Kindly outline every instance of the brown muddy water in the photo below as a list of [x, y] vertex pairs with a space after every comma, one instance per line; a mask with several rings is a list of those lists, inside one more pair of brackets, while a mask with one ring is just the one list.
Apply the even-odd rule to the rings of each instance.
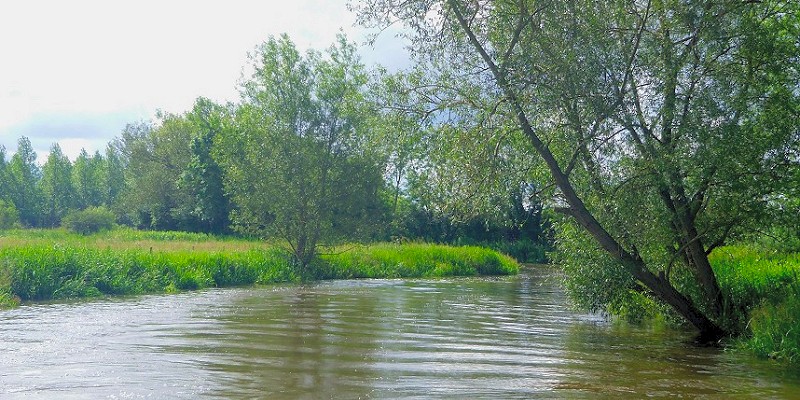
[[693, 346], [690, 332], [657, 331], [614, 324], [597, 317], [570, 311], [552, 273], [539, 271], [508, 278], [343, 281], [238, 289], [218, 289], [180, 294], [27, 305], [0, 313], [0, 399], [195, 399], [199, 398], [332, 399], [394, 399], [663, 398], [745, 399], [750, 398], [800, 398], [800, 372], [741, 353]]

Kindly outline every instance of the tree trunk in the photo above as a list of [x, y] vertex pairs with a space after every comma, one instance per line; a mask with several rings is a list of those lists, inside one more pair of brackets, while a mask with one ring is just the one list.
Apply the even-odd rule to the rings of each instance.
[[680, 315], [700, 332], [700, 339], [704, 341], [714, 341], [723, 337], [726, 333], [695, 306], [692, 301], [674, 288], [667, 279], [659, 277], [650, 272], [640, 257], [625, 250], [605, 229], [588, 209], [577, 194], [568, 177], [563, 171], [547, 145], [543, 143], [534, 130], [515, 92], [492, 58], [477, 38], [455, 0], [448, 0], [448, 4], [471, 44], [476, 50], [487, 65], [497, 84], [512, 108], [522, 131], [545, 162], [558, 187], [569, 205], [567, 211], [595, 240], [602, 248], [625, 267], [634, 278], [650, 290], [660, 299], [669, 305]]

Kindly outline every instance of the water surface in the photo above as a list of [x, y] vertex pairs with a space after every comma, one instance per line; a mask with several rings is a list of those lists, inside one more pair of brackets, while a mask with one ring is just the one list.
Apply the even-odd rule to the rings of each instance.
[[597, 317], [568, 311], [564, 296], [551, 273], [530, 272], [511, 278], [343, 281], [242, 289], [221, 289], [172, 295], [27, 305], [0, 313], [0, 398], [112, 398], [233, 398], [308, 399], [434, 398], [469, 399], [586, 398], [800, 398], [800, 374], [770, 361], [756, 360], [746, 355], [690, 345], [690, 332], [661, 332], [609, 323]]

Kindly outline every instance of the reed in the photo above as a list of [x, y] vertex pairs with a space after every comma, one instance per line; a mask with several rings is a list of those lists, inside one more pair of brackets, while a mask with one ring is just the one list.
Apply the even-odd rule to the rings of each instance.
[[770, 249], [748, 246], [729, 246], [715, 250], [710, 259], [719, 280], [720, 286], [728, 300], [727, 310], [740, 322], [743, 335], [738, 341], [741, 346], [752, 351], [757, 355], [776, 359], [791, 363], [800, 363], [800, 278], [800, 253], [788, 253]]
[[123, 229], [86, 236], [73, 234], [62, 230], [30, 230], [0, 232], [0, 306], [9, 306], [21, 301], [172, 292], [205, 288], [290, 282], [316, 278], [329, 279], [427, 277], [514, 274], [519, 270], [515, 261], [494, 251], [477, 247], [456, 247], [422, 244], [381, 244], [353, 246], [321, 257], [315, 266], [319, 273], [314, 276], [300, 276], [288, 253], [279, 246], [265, 242], [176, 232], [142, 232]]
[[327, 263], [329, 269], [328, 276], [335, 278], [385, 278], [418, 277], [471, 276], [480, 275], [510, 275], [518, 273], [519, 265], [514, 259], [492, 250], [480, 247], [470, 246], [455, 247], [451, 246], [419, 243], [396, 244], [390, 243], [382, 243], [365, 246], [360, 246], [335, 254], [322, 256], [322, 260]]
[[166, 252], [135, 249], [119, 250], [58, 245], [30, 245], [22, 247], [0, 249], [0, 267], [10, 278], [8, 284], [9, 292], [22, 300], [42, 300], [66, 298], [168, 292], [216, 287], [287, 282], [296, 280], [287, 257], [278, 249], [226, 253], [178, 250]]

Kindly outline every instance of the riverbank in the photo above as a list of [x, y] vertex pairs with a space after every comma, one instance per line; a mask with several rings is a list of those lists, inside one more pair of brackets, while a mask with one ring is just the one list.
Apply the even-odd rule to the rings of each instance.
[[747, 349], [762, 357], [767, 357], [793, 364], [800, 364], [800, 253], [789, 253], [763, 248], [743, 246], [727, 246], [716, 250], [710, 255], [710, 260], [719, 280], [720, 286], [729, 302], [728, 310], [739, 318], [740, 330], [745, 333], [738, 341], [738, 345]]
[[[86, 237], [59, 230], [15, 230], [0, 233], [0, 305], [12, 306], [20, 301], [174, 292], [195, 289], [300, 281], [308, 278], [298, 274], [286, 252], [276, 245], [265, 242], [177, 232], [148, 232], [121, 229]], [[478, 247], [455, 247], [426, 244], [385, 244], [358, 245], [337, 249], [320, 257], [317, 267], [318, 277], [325, 279], [430, 277], [516, 274], [519, 267], [513, 259], [491, 250]]]

